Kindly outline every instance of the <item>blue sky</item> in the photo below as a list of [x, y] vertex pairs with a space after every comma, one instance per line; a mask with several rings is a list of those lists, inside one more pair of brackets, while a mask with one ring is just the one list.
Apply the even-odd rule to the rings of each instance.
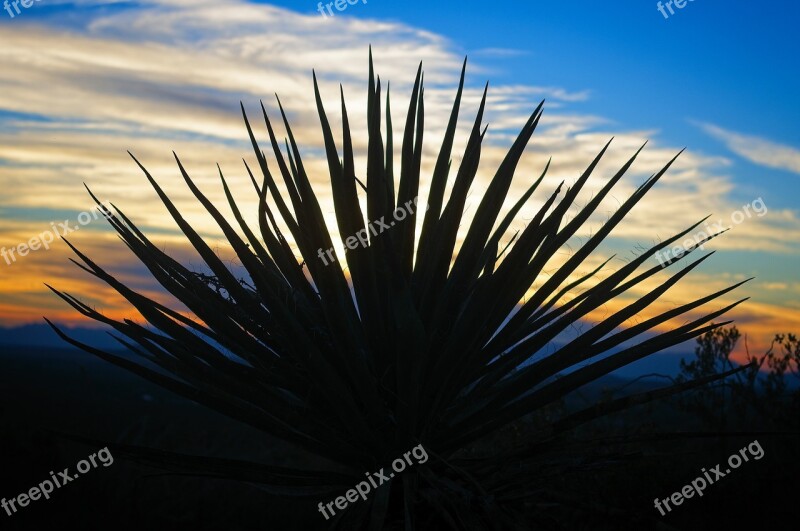
[[[519, 193], [552, 155], [553, 165], [544, 186], [551, 191], [561, 179], [571, 183], [612, 135], [616, 139], [597, 175], [601, 184], [648, 138], [648, 148], [595, 221], [595, 227], [640, 183], [684, 147], [689, 148], [673, 169], [610, 239], [596, 263], [615, 252], [623, 257], [708, 215], [728, 221], [732, 213], [761, 196], [769, 214], [748, 219], [710, 247], [719, 251], [664, 305], [756, 275], [758, 279], [739, 293], [754, 298], [736, 317], [764, 342], [774, 331], [800, 331], [800, 217], [797, 207], [800, 177], [800, 78], [795, 59], [800, 51], [795, 28], [800, 9], [796, 4], [694, 0], [665, 20], [653, 2], [441, 2], [368, 0], [324, 19], [313, 1], [177, 0], [96, 1], [41, 0], [12, 19], [0, 10], [0, 93], [0, 247], [10, 248], [47, 228], [56, 216], [73, 219], [90, 206], [82, 184], [89, 183], [98, 195], [136, 213], [137, 220], [179, 255], [189, 256], [185, 244], [124, 151], [132, 149], [193, 215], [199, 211], [176, 181], [171, 149], [178, 151], [210, 196], [222, 200], [214, 168], [218, 161], [226, 172], [241, 178], [241, 157], [250, 155], [238, 110], [239, 100], [253, 113], [261, 97], [273, 112], [272, 93], [280, 93], [325, 201], [326, 177], [310, 79], [311, 68], [318, 71], [327, 108], [336, 124], [338, 82], [343, 83], [354, 128], [362, 125], [367, 45], [373, 44], [377, 71], [392, 82], [394, 127], [402, 127], [408, 91], [418, 61], [423, 60], [426, 74], [426, 140], [432, 153], [446, 118], [463, 55], [470, 56], [462, 126], [471, 121], [484, 81], [490, 80], [487, 144], [473, 195], [476, 199], [525, 118], [543, 96], [548, 99], [543, 120], [524, 159], [513, 192]], [[115, 316], [128, 310], [71, 269], [63, 245], [0, 271], [0, 324], [36, 323], [44, 312], [69, 319], [69, 314], [43, 289], [42, 280], [91, 294]], [[113, 261], [138, 286], [149, 280], [119, 252], [114, 235], [91, 224], [77, 242]], [[541, 202], [540, 196], [522, 214], [518, 229]], [[201, 232], [215, 234], [213, 224], [199, 220]], [[423, 169], [429, 170], [434, 156], [423, 153]]]
[[[734, 131], [743, 131], [791, 146], [800, 146], [800, 107], [796, 98], [800, 91], [800, 67], [797, 22], [800, 18], [800, 4], [793, 2], [757, 2], [738, 0], [721, 3], [708, 0], [694, 0], [666, 20], [653, 2], [540, 1], [505, 3], [462, 1], [374, 1], [349, 7], [337, 16], [396, 20], [450, 37], [456, 49], [483, 58], [480, 50], [508, 51], [491, 55], [493, 81], [556, 85], [574, 91], [589, 89], [592, 97], [585, 107], [600, 110], [626, 127], [660, 130], [662, 137], [676, 144], [709, 151], [721, 151], [721, 142], [705, 133], [691, 121], [709, 122]], [[800, 180], [790, 172], [763, 168], [740, 157], [736, 175], [744, 179], [755, 173], [767, 183], [792, 192], [771, 195], [772, 203], [782, 208], [794, 206], [793, 200], [800, 195]], [[303, 2], [269, 2], [297, 10]], [[307, 11], [312, 13], [317, 6], [308, 1]]]

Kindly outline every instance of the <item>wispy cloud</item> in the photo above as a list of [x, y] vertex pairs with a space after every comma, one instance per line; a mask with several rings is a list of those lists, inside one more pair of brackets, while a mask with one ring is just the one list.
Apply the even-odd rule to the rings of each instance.
[[522, 50], [502, 48], [485, 48], [474, 51], [474, 55], [480, 56], [491, 57], [513, 57], [527, 55], [529, 54], [529, 52]]
[[[0, 55], [0, 123], [0, 205], [44, 213], [59, 209], [85, 210], [87, 198], [81, 184], [87, 181], [100, 197], [112, 200], [169, 252], [191, 261], [192, 254], [175, 232], [175, 226], [124, 151], [134, 150], [200, 232], [213, 235], [219, 233], [182, 183], [170, 154], [173, 148], [213, 202], [225, 203], [215, 166], [218, 161], [248, 213], [258, 209], [240, 157], [252, 158], [238, 108], [241, 99], [256, 118], [262, 96], [268, 111], [277, 115], [272, 93], [280, 94], [331, 229], [336, 229], [323, 147], [310, 78], [315, 67], [334, 130], [341, 124], [338, 96], [340, 81], [346, 97], [359, 170], [365, 169], [366, 59], [368, 42], [373, 45], [376, 68], [383, 82], [391, 80], [392, 109], [396, 138], [404, 125], [408, 94], [418, 62], [424, 61], [426, 114], [421, 189], [426, 189], [450, 109], [463, 57], [445, 37], [399, 23], [348, 17], [327, 18], [239, 0], [146, 0], [122, 2], [117, 6], [91, 1], [73, 3], [74, 11], [0, 26], [0, 41], [14, 43], [14, 50]], [[511, 194], [518, 196], [527, 188], [551, 156], [554, 160], [540, 197], [546, 197], [563, 180], [571, 185], [612, 135], [616, 138], [579, 204], [597, 191], [647, 139], [652, 139], [631, 170], [591, 220], [593, 231], [651, 174], [658, 171], [681, 148], [661, 141], [656, 130], [623, 128], [595, 107], [590, 113], [591, 88], [506, 84], [491, 84], [486, 118], [489, 128], [464, 227], [520, 127], [540, 99], [547, 98], [544, 118], [519, 166]], [[685, 152], [667, 175], [613, 234], [617, 246], [662, 239], [712, 213], [725, 218], [742, 206], [729, 198], [735, 184], [727, 172], [730, 160], [709, 153]], [[127, 309], [108, 292], [92, 290], [88, 279], [68, 263], [64, 245], [0, 274], [0, 320], [33, 320], [42, 315], [70, 316], [42, 286], [43, 280], [96, 296], [94, 302], [116, 316]], [[771, 209], [769, 216], [737, 226], [737, 238], [724, 238], [717, 246], [755, 251], [796, 252], [792, 242], [800, 241], [800, 222], [794, 212]], [[148, 276], [136, 267], [112, 234], [86, 233], [75, 242], [146, 293], [157, 291]], [[480, 60], [497, 56], [498, 50], [471, 55], [452, 167], [457, 168], [489, 68]], [[11, 246], [36, 234], [52, 220], [0, 212], [0, 244]], [[518, 229], [543, 204], [535, 199], [521, 214]], [[689, 297], [708, 288], [701, 281], [680, 293]]]
[[771, 168], [780, 169], [800, 174], [800, 149], [757, 136], [744, 134], [728, 130], [713, 124], [700, 122], [693, 122], [705, 132], [711, 136], [723, 142], [730, 151], [756, 164]]

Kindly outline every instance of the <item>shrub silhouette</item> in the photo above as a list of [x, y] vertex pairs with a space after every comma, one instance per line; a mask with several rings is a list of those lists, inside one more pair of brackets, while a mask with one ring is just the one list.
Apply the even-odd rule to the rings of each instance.
[[738, 367], [748, 367], [730, 379], [716, 381], [679, 397], [677, 403], [680, 408], [694, 415], [706, 426], [721, 432], [737, 428], [760, 429], [797, 429], [800, 409], [800, 388], [787, 382], [786, 375], [799, 378], [798, 368], [800, 361], [800, 340], [793, 334], [776, 334], [768, 350], [761, 356], [753, 355], [747, 350], [744, 366], [729, 358], [742, 335], [735, 326], [718, 328], [704, 334], [696, 339], [695, 359], [690, 361], [680, 360], [681, 373], [676, 381], [687, 382], [700, 378], [711, 377]]
[[[571, 188], [560, 184], [525, 228], [500, 247], [513, 220], [544, 179], [548, 167], [504, 216], [499, 218], [518, 163], [542, 116], [543, 101], [531, 114], [485, 190], [462, 243], [457, 247], [457, 234], [478, 167], [486, 128], [481, 125], [487, 96], [485, 89], [449, 196], [445, 198], [464, 82], [465, 64], [432, 176], [418, 239], [416, 211], [346, 254], [349, 282], [340, 260], [325, 265], [318, 254], [334, 245], [284, 109], [279, 108], [288, 138], [284, 152], [262, 103], [273, 162], [261, 150], [246, 115], [244, 119], [261, 175], [260, 183], [246, 167], [259, 198], [258, 228], [248, 226], [220, 170], [220, 178], [232, 216], [223, 212], [197, 188], [176, 155], [177, 165], [188, 187], [219, 226], [248, 276], [238, 279], [182, 215], [146, 169], [134, 159], [204, 263], [204, 272], [192, 271], [160, 250], [120, 208], [97, 205], [128, 247], [168, 292], [190, 309], [192, 319], [128, 287], [70, 243], [85, 270], [117, 290], [151, 325], [109, 319], [71, 295], [52, 289], [79, 312], [114, 329], [116, 338], [138, 361], [77, 342], [53, 327], [68, 342], [173, 391], [330, 461], [330, 466], [277, 466], [157, 452], [148, 448], [110, 447], [180, 469], [267, 484], [278, 492], [309, 498], [309, 508], [337, 496], [419, 443], [431, 456], [427, 464], [415, 466], [324, 523], [342, 529], [393, 527], [404, 521], [405, 529], [523, 529], [536, 523], [536, 509], [527, 502], [538, 490], [532, 481], [560, 449], [556, 437], [584, 422], [727, 376], [738, 369], [603, 403], [553, 419], [548, 427], [506, 444], [486, 444], [487, 437], [561, 400], [565, 395], [623, 366], [727, 324], [709, 324], [742, 300], [659, 333], [658, 328], [732, 291], [739, 283], [620, 329], [710, 255], [697, 260], [665, 279], [663, 283], [550, 352], [553, 340], [596, 309], [667, 269], [645, 262], [698, 227], [703, 220], [647, 250], [601, 280], [596, 277], [609, 260], [585, 273], [585, 264], [607, 236], [667, 171], [675, 159], [642, 183], [596, 233], [562, 262], [522, 305], [526, 294], [567, 241], [576, 234], [633, 164], [643, 145], [570, 220], [566, 215], [608, 148], [607, 143]], [[381, 80], [374, 73], [370, 51], [368, 86], [368, 152], [365, 183], [359, 181], [343, 92], [341, 144], [337, 144], [314, 76], [316, 103], [323, 135], [338, 230], [343, 239], [367, 231], [359, 194], [365, 197], [367, 220], [387, 218], [419, 195], [424, 126], [422, 64], [417, 72], [402, 137], [400, 164], [395, 164], [388, 89], [383, 108]], [[688, 257], [695, 248], [665, 263], [668, 267]], [[282, 179], [288, 198], [280, 194], [277, 179]]]

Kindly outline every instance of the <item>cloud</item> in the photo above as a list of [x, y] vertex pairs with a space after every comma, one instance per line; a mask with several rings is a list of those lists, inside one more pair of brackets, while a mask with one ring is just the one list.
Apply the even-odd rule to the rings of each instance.
[[731, 131], [709, 123], [693, 122], [709, 135], [723, 142], [729, 150], [746, 159], [756, 164], [771, 168], [780, 169], [800, 174], [800, 149], [779, 143], [753, 135], [747, 135]]
[[[315, 67], [326, 109], [338, 140], [341, 123], [339, 82], [346, 97], [359, 175], [365, 171], [367, 46], [371, 43], [384, 90], [391, 81], [392, 116], [398, 156], [410, 88], [420, 59], [425, 67], [425, 132], [421, 190], [426, 190], [449, 114], [463, 58], [448, 38], [399, 23], [374, 20], [349, 17], [323, 18], [310, 7], [307, 14], [267, 5], [234, 0], [151, 0], [114, 3], [89, 1], [70, 3], [74, 10], [49, 15], [44, 8], [29, 18], [0, 26], [0, 40], [15, 43], [0, 60], [0, 164], [0, 244], [11, 247], [45, 230], [57, 212], [71, 218], [87, 208], [86, 181], [101, 199], [114, 202], [170, 253], [198, 263], [175, 230], [176, 226], [125, 152], [129, 148], [151, 171], [196, 229], [225, 247], [218, 230], [183, 184], [170, 153], [174, 148], [197, 183], [215, 204], [226, 205], [214, 163], [219, 163], [245, 213], [256, 212], [257, 203], [240, 159], [254, 160], [238, 110], [242, 100], [261, 139], [266, 138], [258, 101], [262, 97], [281, 138], [285, 135], [272, 93], [281, 97], [330, 228], [336, 228], [324, 153], [311, 81], [311, 70]], [[491, 83], [485, 119], [489, 126], [479, 171], [469, 197], [464, 229], [523, 122], [541, 99], [546, 98], [545, 114], [519, 166], [507, 206], [528, 188], [551, 156], [554, 162], [540, 192], [522, 212], [512, 230], [523, 227], [561, 180], [571, 186], [612, 135], [615, 139], [578, 204], [585, 204], [648, 138], [652, 139], [629, 173], [591, 219], [585, 235], [598, 228], [639, 185], [680, 150], [659, 140], [657, 130], [627, 130], [597, 110], [590, 111], [591, 87], [530, 86], [517, 83]], [[662, 239], [712, 213], [725, 218], [742, 206], [729, 199], [734, 184], [726, 172], [731, 163], [725, 157], [688, 151], [613, 233], [615, 245], [629, 249], [632, 243]], [[10, 268], [0, 281], [0, 319], [29, 319], [63, 306], [44, 292], [43, 280], [89, 294], [116, 316], [127, 309], [106, 290], [92, 291], [90, 280], [69, 264], [64, 244], [56, 250], [34, 255]], [[800, 237], [800, 222], [793, 212], [771, 209], [769, 216], [737, 226], [737, 238], [722, 238], [714, 247], [790, 253]], [[148, 293], [158, 290], [141, 268], [132, 267], [121, 243], [109, 232], [97, 234], [94, 230], [76, 234], [75, 243]], [[453, 157], [454, 175], [490, 69], [479, 54], [471, 54]], [[9, 214], [9, 207], [28, 209], [37, 215]]]
[[490, 57], [512, 57], [528, 55], [529, 52], [522, 50], [503, 48], [490, 48], [477, 49], [474, 53], [476, 55]]

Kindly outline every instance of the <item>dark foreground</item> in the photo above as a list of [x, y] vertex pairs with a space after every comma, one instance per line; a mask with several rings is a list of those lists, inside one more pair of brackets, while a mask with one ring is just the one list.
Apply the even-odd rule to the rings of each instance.
[[[637, 529], [713, 530], [731, 528], [795, 529], [797, 524], [795, 505], [800, 486], [800, 447], [796, 436], [743, 433], [722, 438], [697, 436], [704, 429], [664, 405], [633, 411], [611, 422], [578, 431], [576, 439], [600, 440], [623, 432], [630, 435], [625, 439], [613, 439], [598, 452], [596, 443], [590, 449], [574, 440], [565, 442], [570, 461], [549, 465], [544, 459], [540, 477], [530, 478], [531, 498], [523, 502], [531, 514], [531, 528], [604, 530]], [[77, 351], [33, 351], [15, 347], [0, 347], [0, 454], [2, 458], [0, 498], [12, 499], [68, 468], [73, 476], [78, 462], [103, 449], [103, 443], [118, 442], [202, 456], [224, 457], [293, 466], [310, 466], [309, 458], [260, 433]], [[190, 529], [251, 530], [326, 530], [326, 522], [317, 510], [317, 501], [282, 497], [262, 486], [213, 477], [199, 477], [136, 462], [111, 450], [114, 463], [98, 465], [50, 494], [11, 513], [0, 507], [0, 529], [74, 528], [88, 530]], [[703, 489], [703, 495], [684, 499], [663, 517], [654, 505], [655, 497], [662, 500], [692, 483], [721, 463], [720, 472], [728, 470], [727, 457], [746, 448], [763, 450], [762, 458], [745, 450], [748, 460]], [[510, 443], [537, 428], [523, 422], [499, 433], [486, 445]], [[59, 434], [69, 434], [88, 439], [80, 443]], [[680, 432], [692, 432], [693, 436], [668, 436]]]

